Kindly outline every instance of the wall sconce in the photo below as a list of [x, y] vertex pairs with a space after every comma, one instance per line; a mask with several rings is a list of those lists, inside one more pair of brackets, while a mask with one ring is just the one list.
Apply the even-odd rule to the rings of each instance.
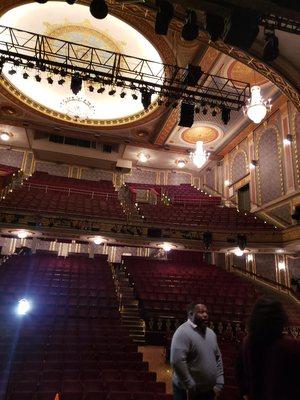
[[258, 164], [258, 161], [256, 160], [251, 160], [250, 165], [249, 166], [251, 170], [252, 168], [252, 170], [256, 168]]
[[224, 182], [224, 186], [228, 187], [229, 185], [230, 187], [230, 181], [229, 180], [225, 180]]
[[286, 135], [286, 136], [283, 141], [283, 143], [285, 146], [290, 145], [291, 145], [291, 144], [293, 140], [293, 138], [291, 134], [290, 134]]
[[248, 262], [252, 262], [253, 260], [253, 254], [248, 254], [247, 256], [247, 260]]

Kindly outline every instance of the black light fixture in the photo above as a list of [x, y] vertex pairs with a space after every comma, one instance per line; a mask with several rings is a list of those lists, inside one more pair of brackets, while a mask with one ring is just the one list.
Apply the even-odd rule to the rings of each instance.
[[192, 41], [196, 39], [198, 37], [199, 33], [199, 27], [197, 19], [197, 15], [195, 11], [193, 10], [187, 10], [186, 19], [185, 25], [183, 26], [182, 31], [182, 38], [187, 41]]
[[93, 17], [97, 19], [104, 19], [108, 14], [108, 7], [105, 0], [92, 0], [90, 6], [90, 11]]
[[91, 85], [89, 85], [88, 88], [90, 92], [94, 92], [94, 87]]
[[66, 1], [69, 5], [73, 5], [77, 0], [66, 0]]
[[31, 61], [30, 60], [27, 64], [27, 67], [30, 68], [34, 68], [34, 63]]
[[65, 83], [65, 79], [61, 78], [62, 79], [58, 80], [58, 84], [60, 85], [63, 85]]
[[52, 71], [53, 73], [53, 74], [57, 75], [61, 72], [60, 71], [57, 67], [54, 67]]
[[67, 71], [66, 70], [62, 70], [61, 69], [60, 74], [62, 77], [66, 77], [67, 75]]
[[216, 117], [217, 113], [217, 110], [214, 108], [211, 113], [212, 116], [215, 117]]
[[17, 71], [12, 68], [7, 72], [11, 75], [17, 74], [16, 73]]
[[222, 107], [221, 113], [221, 117], [224, 124], [225, 125], [227, 125], [230, 120], [230, 109], [229, 109], [226, 107]]
[[20, 60], [15, 59], [13, 62], [14, 66], [19, 66], [20, 64]]
[[145, 110], [151, 105], [151, 101], [152, 91], [146, 88], [142, 89], [141, 90], [141, 101], [143, 106]]
[[200, 78], [203, 74], [203, 72], [200, 66], [189, 64], [187, 74], [184, 80], [184, 84], [185, 83], [189, 86], [196, 86]]
[[195, 113], [198, 114], [200, 113], [200, 107], [198, 106], [196, 107], [195, 108]]
[[205, 115], [206, 115], [208, 111], [206, 106], [204, 106], [202, 110], [202, 114]]
[[113, 88], [107, 93], [111, 96], [113, 96], [116, 92], [115, 88]]
[[47, 79], [48, 83], [52, 85], [54, 81], [53, 80], [51, 76], [47, 77]]
[[45, 4], [48, 0], [36, 0], [37, 3], [41, 4]]
[[23, 79], [28, 79], [29, 78], [29, 74], [25, 71], [23, 74]]
[[72, 76], [71, 81], [70, 88], [74, 95], [76, 95], [81, 91], [82, 87], [82, 79], [79, 74], [80, 73], [76, 73]]
[[169, 26], [174, 14], [174, 8], [172, 4], [165, 0], [156, 0], [156, 6], [158, 7], [158, 11], [156, 16], [155, 27], [155, 32], [158, 34], [163, 35], [167, 35]]
[[138, 97], [135, 92], [134, 94], [133, 92], [132, 97], [135, 101], [136, 99], [137, 101]]
[[120, 93], [120, 97], [123, 98], [126, 96], [126, 92], [123, 91]]
[[102, 94], [105, 90], [105, 87], [101, 86], [103, 87], [101, 87], [97, 90], [97, 94], [98, 93]]
[[158, 98], [157, 102], [158, 106], [164, 105], [163, 104], [163, 100], [160, 98]]
[[279, 53], [279, 41], [273, 30], [266, 30], [265, 33], [265, 42], [266, 40], [263, 50], [263, 59], [268, 62], [272, 62], [273, 61], [278, 57]]
[[205, 28], [206, 30], [210, 35], [211, 40], [214, 41], [218, 40], [222, 35], [224, 31], [225, 26], [224, 19], [222, 16], [207, 13], [206, 16], [206, 21]]
[[180, 119], [178, 124], [179, 126], [188, 127], [192, 127], [192, 126], [194, 122], [194, 111], [195, 107], [193, 104], [187, 103], [182, 102], [181, 106], [180, 115]]
[[41, 82], [41, 78], [40, 75], [36, 74], [38, 75], [35, 75], [35, 79], [37, 82]]

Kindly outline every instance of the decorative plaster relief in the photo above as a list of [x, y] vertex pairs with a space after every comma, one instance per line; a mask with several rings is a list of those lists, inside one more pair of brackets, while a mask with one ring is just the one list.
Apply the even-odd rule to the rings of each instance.
[[192, 182], [192, 175], [187, 173], [171, 172], [169, 172], [167, 178], [167, 184], [170, 185], [191, 184]]
[[275, 254], [256, 254], [255, 258], [256, 262], [256, 270], [257, 274], [261, 275], [261, 276], [271, 280], [275, 282], [276, 280], [275, 258]]
[[232, 182], [236, 182], [240, 180], [247, 175], [248, 171], [248, 168], [247, 155], [244, 150], [243, 152], [242, 150], [236, 153], [233, 159], [231, 166], [231, 180]]
[[9, 148], [0, 148], [0, 160], [1, 164], [7, 165], [19, 168], [21, 168], [23, 160], [24, 155], [24, 151], [13, 150]]
[[156, 171], [143, 169], [135, 168], [131, 170], [131, 174], [128, 174], [124, 176], [124, 181], [130, 183], [139, 183], [152, 184], [156, 184], [156, 177], [157, 175]]
[[67, 177], [68, 177], [69, 173], [69, 166], [67, 165], [54, 164], [54, 163], [40, 161], [36, 161], [35, 168], [36, 171], [46, 172], [52, 175]]
[[96, 181], [101, 180], [105, 180], [112, 181], [113, 176], [113, 172], [96, 169], [82, 169], [81, 174], [81, 179], [92, 180]]

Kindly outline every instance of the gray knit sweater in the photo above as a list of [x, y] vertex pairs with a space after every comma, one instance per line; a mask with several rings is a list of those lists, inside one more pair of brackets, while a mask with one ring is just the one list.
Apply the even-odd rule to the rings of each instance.
[[188, 320], [179, 327], [174, 334], [171, 346], [171, 363], [174, 369], [173, 378], [173, 382], [178, 386], [185, 389], [190, 389], [196, 386], [200, 392], [205, 392], [210, 390], [214, 387], [222, 388], [224, 383], [222, 357], [217, 342], [215, 333], [209, 328], [206, 329], [205, 335], [202, 335], [192, 321]]

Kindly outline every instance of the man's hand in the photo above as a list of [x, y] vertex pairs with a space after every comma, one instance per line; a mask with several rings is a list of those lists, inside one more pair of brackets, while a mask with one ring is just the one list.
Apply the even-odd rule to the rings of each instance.
[[214, 387], [214, 400], [218, 400], [220, 396], [221, 392], [221, 389], [217, 388], [219, 387]]

